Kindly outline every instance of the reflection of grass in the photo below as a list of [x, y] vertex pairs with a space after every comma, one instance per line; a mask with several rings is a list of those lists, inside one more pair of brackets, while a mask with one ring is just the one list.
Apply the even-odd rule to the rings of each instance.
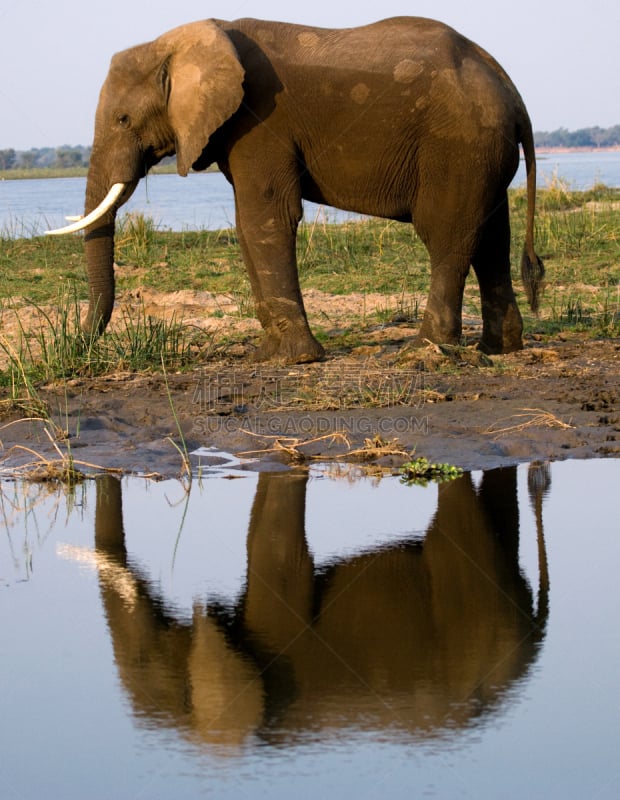
[[68, 519], [73, 512], [80, 514], [87, 505], [87, 492], [84, 484], [74, 484], [69, 486], [48, 482], [31, 483], [18, 480], [1, 480], [0, 485], [0, 529], [6, 537], [4, 544], [6, 552], [10, 554], [9, 564], [3, 563], [3, 579], [7, 580], [12, 568], [15, 582], [28, 581], [32, 575], [34, 557], [49, 536], [59, 519]]

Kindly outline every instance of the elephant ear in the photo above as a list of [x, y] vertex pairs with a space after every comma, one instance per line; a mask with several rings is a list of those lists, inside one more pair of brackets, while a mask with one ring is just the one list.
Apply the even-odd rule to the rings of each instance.
[[164, 34], [158, 41], [166, 54], [164, 74], [166, 89], [168, 93], [168, 114], [176, 139], [177, 172], [186, 177], [192, 165], [199, 157], [210, 137], [239, 107], [244, 96], [243, 81], [245, 73], [234, 47], [226, 33], [212, 19], [186, 25]]

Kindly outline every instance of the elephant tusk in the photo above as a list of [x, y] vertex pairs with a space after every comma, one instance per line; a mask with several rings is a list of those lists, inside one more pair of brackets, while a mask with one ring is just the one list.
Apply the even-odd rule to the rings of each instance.
[[86, 216], [78, 218], [68, 218], [77, 220], [62, 228], [45, 231], [46, 235], [61, 235], [76, 232], [85, 228], [102, 217], [117, 201], [125, 189], [126, 183], [116, 183], [112, 187], [102, 202]]

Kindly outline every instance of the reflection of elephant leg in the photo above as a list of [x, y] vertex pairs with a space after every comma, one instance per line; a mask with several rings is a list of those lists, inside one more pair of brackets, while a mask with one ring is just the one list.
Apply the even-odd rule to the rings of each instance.
[[[523, 584], [519, 570], [519, 512], [517, 490], [517, 467], [508, 467], [485, 472], [478, 493], [479, 499], [489, 521], [490, 527], [501, 542], [501, 554], [507, 565], [507, 574], [511, 574], [515, 589], [514, 596], [521, 599], [522, 608], [530, 614], [531, 599], [517, 589]], [[528, 486], [530, 497], [536, 516], [539, 572], [538, 609], [534, 619], [540, 628], [540, 633], [542, 637], [548, 612], [549, 575], [542, 520], [542, 500], [551, 480], [544, 464], [539, 472], [530, 468], [528, 472]]]
[[[448, 513], [456, 501], [461, 507], [461, 513], [475, 514], [479, 521], [468, 545], [462, 543], [466, 550], [477, 562], [477, 566], [482, 572], [493, 576], [494, 583], [501, 582], [493, 588], [499, 592], [504, 590], [516, 599], [525, 588], [518, 562], [519, 540], [519, 514], [517, 490], [517, 472], [514, 466], [484, 472], [479, 488], [475, 490], [469, 476], [467, 481], [468, 487], [463, 483], [459, 496], [448, 499], [449, 483], [439, 488], [445, 499], [439, 501], [439, 507]], [[527, 592], [521, 598], [525, 608], [530, 606], [531, 598]], [[486, 538], [487, 542], [479, 542], [482, 536]], [[471, 511], [465, 512], [466, 507], [471, 507]]]
[[472, 263], [478, 279], [481, 296], [483, 327], [480, 349], [489, 353], [502, 353], [511, 352], [522, 348], [522, 320], [513, 290], [510, 273], [510, 230], [508, 200], [505, 193], [496, 205], [485, 225], [481, 239]]
[[136, 707], [150, 714], [170, 713], [177, 717], [181, 712], [185, 695], [186, 663], [190, 637], [190, 629], [167, 614], [163, 605], [153, 595], [148, 582], [128, 560], [123, 529], [121, 483], [114, 478], [106, 476], [97, 480], [97, 494], [95, 528], [95, 543], [101, 595], [120, 675], [131, 694]]
[[[537, 521], [537, 541], [539, 568], [538, 606], [536, 616], [532, 615], [530, 593], [526, 593], [519, 566], [519, 512], [517, 490], [517, 467], [508, 467], [485, 472], [478, 493], [481, 504], [489, 521], [491, 529], [501, 543], [501, 556], [506, 566], [506, 581], [511, 581], [514, 588], [514, 600], [519, 603], [524, 614], [530, 616], [539, 628], [536, 638], [543, 636], [548, 610], [548, 598], [549, 580], [546, 550], [542, 525], [542, 496], [535, 506]], [[531, 468], [528, 472], [528, 485], [532, 492]]]
[[[519, 626], [529, 626], [532, 600], [528, 587], [519, 569], [518, 558], [518, 509], [516, 505], [516, 473], [514, 468], [485, 473], [479, 492], [475, 489], [470, 474], [439, 486], [437, 512], [428, 531], [424, 547], [426, 557], [435, 577], [434, 587], [437, 593], [437, 605], [445, 614], [460, 616], [463, 612], [463, 603], [467, 604], [472, 616], [487, 621], [489, 631], [496, 630], [500, 619], [505, 626], [511, 618]], [[506, 516], [501, 515], [500, 506], [504, 502], [506, 507]], [[459, 629], [455, 619], [450, 624]]]
[[244, 607], [245, 629], [255, 638], [259, 649], [278, 654], [284, 652], [309, 625], [312, 617], [313, 564], [307, 545], [305, 534], [305, 504], [307, 477], [275, 473], [260, 473], [252, 511], [248, 536], [248, 567], [247, 590]]
[[120, 480], [108, 475], [97, 478], [96, 506], [95, 515], [95, 546], [97, 550], [102, 552], [113, 558], [120, 565], [124, 566], [126, 562], [126, 553], [122, 514], [122, 488]]
[[498, 468], [484, 472], [478, 492], [478, 496], [481, 506], [487, 517], [490, 529], [501, 542], [502, 548], [511, 564], [516, 564], [518, 560], [519, 538], [519, 512], [517, 490], [517, 472], [515, 467]]
[[95, 525], [96, 562], [98, 567], [100, 588], [120, 676], [137, 712], [172, 722], [182, 728], [190, 726], [202, 740], [226, 746], [238, 744], [261, 723], [263, 713], [262, 682], [254, 664], [231, 648], [217, 621], [196, 607], [192, 625], [177, 621], [167, 612], [163, 603], [154, 594], [149, 584], [128, 561], [124, 538], [120, 481], [107, 476], [98, 480]]

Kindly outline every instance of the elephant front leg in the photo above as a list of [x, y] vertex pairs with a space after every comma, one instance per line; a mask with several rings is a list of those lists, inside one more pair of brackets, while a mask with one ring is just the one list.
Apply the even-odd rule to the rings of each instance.
[[297, 225], [281, 224], [275, 214], [251, 215], [238, 208], [237, 226], [244, 260], [253, 290], [257, 316], [264, 330], [264, 338], [255, 355], [257, 361], [276, 360], [288, 363], [302, 363], [316, 361], [323, 357], [324, 349], [313, 335], [309, 327], [299, 284], [295, 247]]

